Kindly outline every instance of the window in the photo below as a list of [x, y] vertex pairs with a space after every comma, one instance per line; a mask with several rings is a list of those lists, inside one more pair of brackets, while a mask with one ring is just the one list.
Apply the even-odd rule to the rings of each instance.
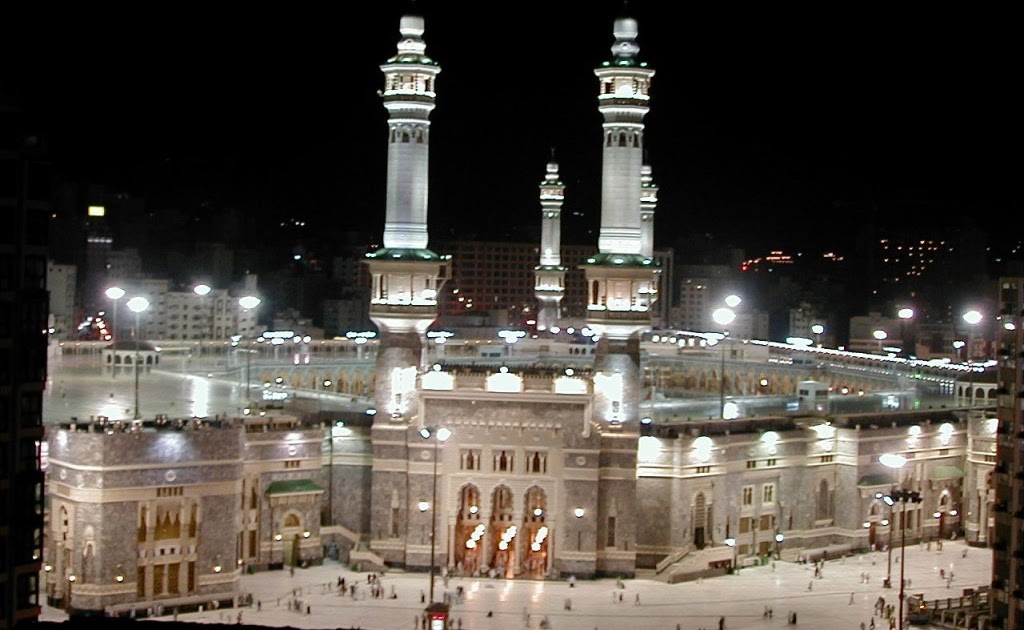
[[753, 486], [745, 486], [742, 490], [742, 505], [749, 506], [753, 504]]
[[775, 485], [772, 483], [762, 485], [762, 504], [770, 504], [774, 502], [774, 489]]
[[527, 464], [528, 472], [535, 473], [546, 473], [546, 453], [534, 452], [527, 457]]
[[463, 449], [460, 454], [460, 466], [461, 470], [480, 470], [481, 455], [479, 450], [469, 449]]
[[769, 459], [765, 461], [765, 465], [769, 467], [772, 467], [777, 465], [777, 460], [775, 459]]
[[746, 468], [749, 469], [753, 469], [757, 467], [757, 463], [756, 460], [748, 460], [746, 463]]
[[696, 474], [709, 474], [710, 472], [710, 466], [698, 466], [695, 470]]
[[832, 463], [834, 459], [834, 455], [826, 455], [820, 457], [820, 463]]
[[607, 541], [606, 544], [607, 547], [615, 547], [615, 536], [616, 516], [609, 516], [608, 519]]
[[513, 470], [514, 457], [510, 452], [503, 450], [495, 453], [493, 461], [493, 470], [501, 472], [509, 472]]

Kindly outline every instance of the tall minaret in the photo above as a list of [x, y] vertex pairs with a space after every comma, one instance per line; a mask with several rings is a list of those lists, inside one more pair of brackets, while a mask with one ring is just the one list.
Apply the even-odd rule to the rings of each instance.
[[542, 228], [539, 264], [535, 269], [535, 293], [538, 304], [537, 330], [546, 330], [557, 324], [560, 318], [560, 303], [564, 296], [566, 267], [561, 265], [560, 254], [560, 232], [561, 210], [564, 199], [565, 185], [560, 181], [558, 163], [553, 160], [547, 164], [545, 178], [540, 185], [540, 199], [542, 222]]
[[[614, 31], [615, 43], [612, 47], [613, 59], [595, 71], [600, 85], [598, 100], [599, 110], [604, 118], [602, 142], [603, 147], [601, 224], [597, 254], [583, 265], [588, 283], [588, 325], [604, 339], [620, 343], [635, 337], [650, 326], [650, 308], [657, 295], [655, 277], [657, 266], [650, 253], [644, 252], [644, 231], [642, 227], [642, 177], [644, 116], [648, 113], [649, 89], [654, 71], [638, 61], [637, 24], [631, 17], [615, 20]], [[653, 229], [649, 233], [653, 242]]]
[[428, 250], [427, 209], [428, 191], [429, 117], [435, 102], [435, 79], [441, 68], [425, 54], [423, 17], [407, 15], [401, 18], [397, 54], [380, 67], [386, 77], [381, 99], [389, 114], [386, 213], [382, 248], [366, 256], [373, 282], [369, 316], [378, 327], [381, 335], [376, 367], [375, 395], [378, 417], [402, 424], [416, 414], [415, 385], [423, 351], [422, 334], [438, 316], [437, 295], [448, 274], [451, 261]]
[[441, 68], [425, 54], [424, 21], [421, 16], [405, 15], [401, 19], [397, 54], [381, 66], [385, 79], [382, 101], [389, 115], [386, 214], [382, 248], [366, 256], [372, 280], [369, 314], [381, 334], [376, 361], [374, 391], [376, 411], [372, 431], [374, 469], [371, 474], [372, 494], [370, 520], [371, 544], [388, 562], [405, 563], [403, 548], [378, 541], [392, 537], [410, 520], [407, 467], [410, 429], [421, 424], [417, 383], [422, 367], [424, 332], [438, 316], [437, 295], [449, 274], [450, 260], [428, 250], [427, 207], [430, 115], [435, 103], [435, 80]]
[[636, 474], [641, 390], [640, 369], [640, 335], [650, 328], [650, 308], [656, 296], [657, 264], [645, 250], [642, 211], [643, 120], [648, 111], [649, 89], [654, 71], [638, 61], [637, 22], [629, 17], [615, 20], [613, 58], [594, 71], [599, 79], [598, 108], [604, 118], [602, 141], [603, 148], [601, 225], [597, 253], [583, 265], [588, 289], [588, 325], [600, 338], [595, 356], [593, 416], [601, 425], [602, 470], [617, 472], [600, 477], [598, 492], [598, 540], [615, 540], [615, 553], [606, 555], [605, 564], [607, 571], [629, 574], [635, 569], [636, 532]]

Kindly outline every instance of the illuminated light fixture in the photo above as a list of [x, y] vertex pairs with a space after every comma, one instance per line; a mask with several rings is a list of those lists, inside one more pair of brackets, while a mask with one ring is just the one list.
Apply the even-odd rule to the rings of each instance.
[[947, 422], [940, 425], [939, 430], [939, 435], [942, 445], [948, 445], [951, 440], [952, 434], [954, 430], [953, 425]]
[[700, 436], [694, 440], [694, 449], [698, 460], [704, 463], [710, 459], [714, 443], [710, 437], [706, 436]]
[[914, 425], [908, 428], [908, 434], [911, 438], [915, 438], [915, 439], [919, 437], [922, 431], [920, 425]]
[[420, 501], [417, 505], [420, 512], [424, 512], [428, 510], [430, 505], [429, 502], [425, 501]]
[[309, 538], [311, 534], [308, 530], [303, 532], [303, 537], [305, 538]]
[[775, 540], [778, 544], [779, 543], [783, 542], [785, 536], [781, 533], [777, 533], [775, 536]]
[[542, 509], [538, 507], [533, 510], [534, 517], [535, 516], [540, 516], [544, 513]]
[[904, 456], [898, 454], [886, 453], [879, 456], [879, 461], [884, 465], [891, 468], [901, 468], [906, 464], [907, 460]]
[[955, 509], [953, 509], [949, 511], [949, 515], [952, 516], [956, 516], [958, 513], [959, 512]]
[[476, 514], [480, 511], [479, 510], [478, 506], [474, 505], [469, 507], [469, 512], [472, 514]]
[[585, 514], [585, 509], [581, 507], [578, 507], [574, 509], [574, 514], [576, 518], [582, 518]]
[[282, 534], [280, 533], [276, 533], [274, 536], [274, 540], [277, 541], [281, 541], [282, 539]]
[[91, 217], [105, 217], [105, 206], [88, 206], [87, 211], [87, 215]]

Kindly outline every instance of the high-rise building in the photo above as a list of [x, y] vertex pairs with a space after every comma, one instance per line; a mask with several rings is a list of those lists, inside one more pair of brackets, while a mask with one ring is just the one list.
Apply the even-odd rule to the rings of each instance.
[[1001, 325], [998, 338], [997, 414], [998, 420], [995, 465], [991, 486], [995, 492], [993, 547], [993, 574], [990, 624], [993, 629], [1009, 630], [1024, 627], [1024, 415], [1020, 402], [1024, 394], [1024, 370], [1021, 365], [1024, 346], [1024, 277], [1006, 277], [999, 280], [999, 321]]
[[43, 542], [44, 487], [40, 464], [40, 445], [43, 439], [42, 401], [47, 371], [46, 363], [48, 306], [47, 279], [47, 250], [48, 184], [40, 139], [15, 126], [16, 134], [0, 138], [0, 210], [7, 219], [5, 229], [0, 230], [0, 586], [0, 628], [11, 628], [37, 619], [40, 613], [38, 580]]

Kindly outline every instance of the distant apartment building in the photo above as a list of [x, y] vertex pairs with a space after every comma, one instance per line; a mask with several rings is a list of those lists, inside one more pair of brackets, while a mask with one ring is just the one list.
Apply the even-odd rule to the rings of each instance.
[[[110, 303], [111, 315], [109, 325], [116, 328], [115, 337], [129, 338], [138, 322], [138, 334], [140, 338], [171, 340], [227, 340], [232, 336], [253, 337], [262, 332], [257, 322], [258, 309], [246, 309], [239, 302], [239, 298], [250, 295], [259, 297], [256, 276], [249, 274], [235, 286], [228, 288], [213, 288], [205, 295], [196, 294], [194, 287], [177, 287], [168, 279], [138, 279], [121, 287], [126, 291], [124, 298]], [[150, 304], [147, 309], [137, 314], [128, 309], [127, 301], [136, 296], [147, 298]]]

